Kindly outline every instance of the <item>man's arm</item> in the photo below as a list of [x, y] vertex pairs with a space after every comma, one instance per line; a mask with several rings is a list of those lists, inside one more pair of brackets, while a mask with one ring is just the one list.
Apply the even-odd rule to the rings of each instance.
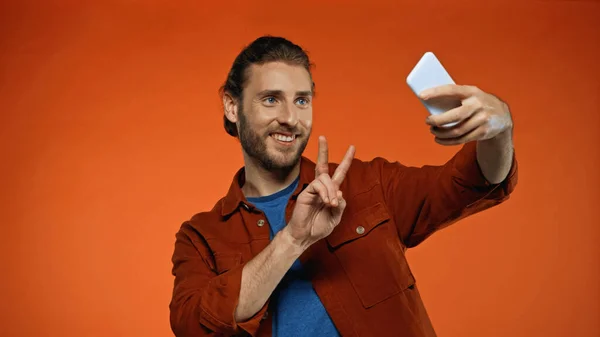
[[[513, 121], [507, 104], [496, 97], [473, 86], [447, 85], [426, 90], [420, 94], [421, 99], [426, 100], [451, 99], [460, 100], [462, 105], [438, 115], [428, 115], [426, 122], [437, 143], [444, 145], [463, 145], [462, 149], [450, 160], [445, 164], [440, 166], [406, 167], [398, 163], [390, 163], [381, 159], [375, 159], [372, 163], [378, 170], [386, 203], [392, 212], [397, 224], [400, 237], [407, 247], [415, 246], [439, 229], [443, 228], [460, 219], [496, 205], [506, 200], [515, 187], [517, 180], [517, 165], [514, 154], [512, 138]], [[450, 123], [456, 123], [450, 127], [443, 126]]]
[[244, 264], [236, 266], [218, 276], [209, 265], [210, 252], [207, 246], [191, 227], [189, 223], [185, 223], [177, 234], [173, 259], [173, 271], [175, 282], [172, 300], [170, 306], [170, 317], [172, 330], [177, 337], [198, 336], [235, 335], [245, 331], [254, 336], [258, 330], [262, 318], [265, 312], [268, 299], [283, 276], [302, 252], [293, 244], [284, 231], [274, 237], [268, 246], [251, 260]]
[[288, 232], [284, 230], [277, 233], [272, 242], [262, 251], [244, 266], [242, 274], [242, 282], [240, 293], [239, 302], [235, 311], [235, 321], [240, 322], [244, 321], [255, 315], [265, 304], [285, 274], [291, 267], [295, 260], [299, 258], [303, 251], [297, 244], [293, 244]]
[[517, 184], [518, 168], [516, 158], [513, 153], [510, 169], [504, 180], [497, 184], [490, 183], [484, 175], [477, 159], [477, 142], [471, 142], [466, 144], [448, 161], [442, 166], [427, 165], [420, 167], [411, 167], [405, 166], [398, 162], [390, 162], [382, 158], [376, 158], [370, 162], [371, 168], [376, 171], [380, 179], [384, 199], [397, 226], [400, 239], [406, 247], [415, 247], [434, 233], [464, 218], [495, 206], [507, 200]]
[[481, 140], [477, 142], [477, 160], [483, 174], [490, 183], [497, 184], [503, 181], [508, 174], [511, 168], [513, 160], [513, 152], [512, 129], [509, 129], [493, 138], [485, 140]]

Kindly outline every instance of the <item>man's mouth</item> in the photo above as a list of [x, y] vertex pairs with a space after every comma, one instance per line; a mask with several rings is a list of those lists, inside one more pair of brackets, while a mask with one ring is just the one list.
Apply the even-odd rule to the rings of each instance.
[[296, 136], [295, 134], [287, 133], [271, 133], [270, 136], [277, 141], [284, 144], [292, 144], [296, 138]]

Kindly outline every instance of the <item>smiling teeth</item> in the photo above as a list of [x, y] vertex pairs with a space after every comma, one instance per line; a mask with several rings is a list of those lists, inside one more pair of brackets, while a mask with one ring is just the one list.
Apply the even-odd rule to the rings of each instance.
[[287, 142], [291, 142], [294, 138], [294, 136], [287, 136], [279, 134], [273, 134], [273, 138], [278, 139], [276, 140]]

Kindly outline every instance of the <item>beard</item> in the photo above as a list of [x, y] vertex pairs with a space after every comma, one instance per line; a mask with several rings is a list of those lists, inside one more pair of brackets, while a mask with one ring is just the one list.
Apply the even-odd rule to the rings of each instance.
[[[241, 145], [247, 155], [256, 160], [265, 170], [272, 171], [279, 171], [283, 173], [291, 171], [297, 164], [300, 160], [301, 156], [307, 145], [308, 139], [308, 135], [295, 140], [299, 144], [288, 149], [270, 151], [278, 153], [269, 153], [267, 146], [267, 140], [270, 136], [270, 132], [262, 136], [253, 130], [249, 124], [243, 111], [240, 106], [239, 117], [239, 131], [238, 133]], [[289, 128], [285, 131], [289, 131], [298, 134], [296, 129], [290, 130]]]

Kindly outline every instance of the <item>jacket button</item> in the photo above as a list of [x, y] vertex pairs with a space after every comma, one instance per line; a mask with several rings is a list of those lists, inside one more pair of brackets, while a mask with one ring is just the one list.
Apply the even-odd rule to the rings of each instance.
[[365, 231], [364, 227], [363, 226], [359, 226], [356, 228], [356, 232], [359, 234], [363, 234]]
[[262, 219], [261, 219], [257, 221], [257, 225], [260, 227], [261, 227], [264, 225], [265, 221]]

